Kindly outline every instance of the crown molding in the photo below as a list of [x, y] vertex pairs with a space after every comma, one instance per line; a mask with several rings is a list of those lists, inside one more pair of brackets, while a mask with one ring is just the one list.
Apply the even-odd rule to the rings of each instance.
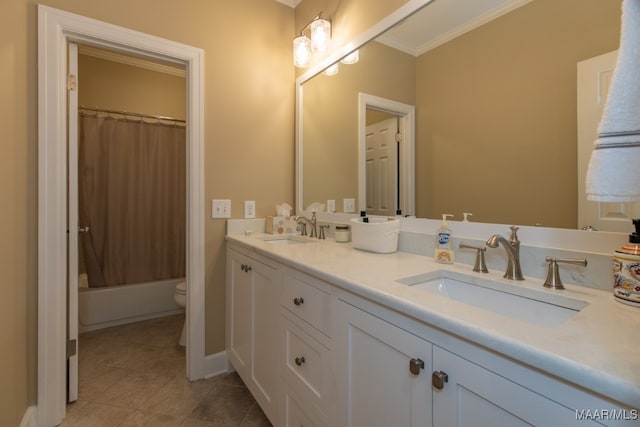
[[303, 0], [275, 0], [275, 1], [286, 5], [292, 8], [296, 8], [297, 6]]

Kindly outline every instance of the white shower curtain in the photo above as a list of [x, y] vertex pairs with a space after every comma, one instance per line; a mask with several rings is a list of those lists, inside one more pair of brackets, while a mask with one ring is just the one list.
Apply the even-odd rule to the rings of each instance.
[[186, 127], [81, 114], [79, 124], [79, 218], [81, 227], [89, 226], [89, 231], [81, 234], [82, 253], [90, 287], [118, 285], [181, 277], [185, 275], [186, 173]]

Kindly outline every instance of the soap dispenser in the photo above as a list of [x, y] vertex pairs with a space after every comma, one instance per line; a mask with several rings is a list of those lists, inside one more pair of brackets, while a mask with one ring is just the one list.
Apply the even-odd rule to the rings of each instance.
[[454, 217], [450, 214], [442, 214], [442, 221], [440, 226], [436, 232], [436, 244], [434, 254], [434, 260], [439, 263], [452, 264], [454, 261], [454, 252], [452, 248], [451, 235], [451, 231], [448, 227], [447, 220], [448, 217]]
[[615, 251], [613, 255], [613, 274], [614, 294], [616, 301], [635, 306], [640, 308], [640, 218], [632, 220], [636, 231], [629, 235], [629, 243]]

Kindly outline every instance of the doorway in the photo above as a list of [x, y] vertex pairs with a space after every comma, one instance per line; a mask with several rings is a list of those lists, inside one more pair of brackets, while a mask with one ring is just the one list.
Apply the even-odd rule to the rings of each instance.
[[394, 169], [397, 180], [394, 197], [397, 201], [394, 208], [401, 210], [403, 215], [415, 215], [415, 107], [410, 105], [360, 92], [358, 107], [359, 126], [358, 131], [359, 136], [358, 199], [360, 204], [359, 211], [367, 210], [368, 201], [367, 170], [368, 155], [367, 142], [367, 115], [375, 111], [397, 118], [396, 132], [398, 136], [392, 139], [397, 142], [397, 157], [393, 160], [396, 164]]
[[110, 50], [140, 57], [184, 65], [186, 70], [187, 100], [187, 183], [186, 278], [189, 284], [187, 299], [187, 376], [192, 380], [205, 377], [204, 320], [204, 240], [203, 93], [203, 50], [44, 6], [38, 4], [38, 102], [39, 140], [38, 287], [38, 422], [40, 426], [58, 425], [64, 417], [66, 408], [66, 364], [68, 347], [67, 320], [68, 245], [67, 240], [68, 193], [66, 180], [68, 123], [67, 85], [72, 83], [68, 77], [68, 60], [67, 45], [71, 42], [106, 48]]

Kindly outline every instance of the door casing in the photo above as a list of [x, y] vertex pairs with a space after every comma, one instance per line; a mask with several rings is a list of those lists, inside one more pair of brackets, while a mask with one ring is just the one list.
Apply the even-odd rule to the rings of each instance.
[[187, 264], [186, 279], [189, 284], [187, 299], [187, 376], [192, 380], [205, 377], [204, 255], [204, 50], [38, 4], [38, 273], [38, 426], [46, 427], [59, 424], [65, 416], [66, 359], [65, 344], [66, 340], [67, 228], [67, 43], [76, 42], [132, 54], [186, 65], [187, 97]]

